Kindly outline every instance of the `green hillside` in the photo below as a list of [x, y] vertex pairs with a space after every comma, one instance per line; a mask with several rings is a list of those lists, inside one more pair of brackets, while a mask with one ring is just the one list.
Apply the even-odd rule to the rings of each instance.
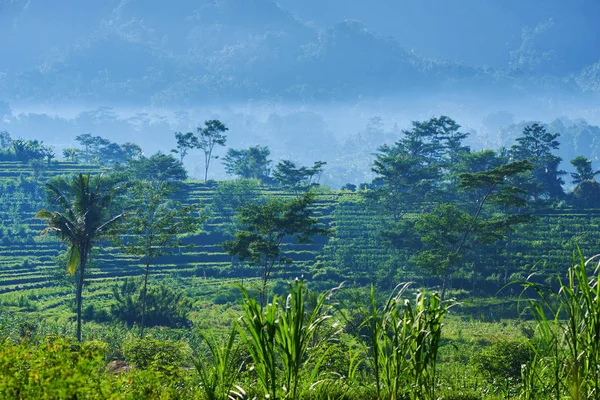
[[[387, 219], [368, 205], [359, 192], [321, 190], [314, 211], [322, 223], [335, 229], [330, 238], [320, 237], [307, 244], [284, 243], [284, 253], [294, 260], [293, 266], [276, 270], [275, 277], [290, 278], [302, 275], [320, 281], [361, 283], [379, 282], [390, 278], [394, 282], [424, 279], [423, 274], [404, 267], [397, 251], [392, 250], [381, 240], [380, 231]], [[0, 213], [3, 223], [0, 229], [0, 294], [57, 286], [61, 271], [56, 259], [65, 249], [51, 236], [40, 236], [45, 223], [33, 216], [44, 204], [42, 184], [51, 176], [79, 172], [99, 173], [100, 167], [63, 162], [53, 163], [36, 177], [30, 164], [3, 161], [0, 165], [0, 185], [2, 192], [0, 199]], [[506, 242], [486, 248], [477, 255], [477, 279], [479, 284], [487, 284], [491, 291], [503, 285], [504, 269], [507, 262], [509, 266], [508, 276], [515, 278], [527, 274], [530, 268], [543, 263], [549, 268], [565, 269], [577, 244], [586, 256], [594, 255], [600, 240], [600, 210], [578, 210], [562, 208], [536, 211], [534, 223], [520, 228], [512, 235], [508, 258]], [[186, 242], [194, 247], [190, 249], [183, 249], [175, 255], [158, 259], [152, 269], [152, 276], [175, 277], [189, 277], [197, 279], [225, 279], [258, 277], [259, 271], [231, 259], [219, 245], [227, 236], [222, 227], [231, 220], [212, 213], [199, 234], [186, 237]], [[106, 243], [94, 255], [90, 279], [90, 283], [106, 283], [116, 279], [141, 275], [143, 271], [139, 259], [123, 253], [118, 247]], [[177, 196], [184, 203], [202, 204], [208, 210], [217, 184], [186, 180]], [[259, 191], [270, 196], [291, 197], [293, 193], [263, 186]], [[456, 276], [454, 286], [467, 289], [472, 285], [472, 277]], [[430, 285], [437, 282], [429, 279]]]

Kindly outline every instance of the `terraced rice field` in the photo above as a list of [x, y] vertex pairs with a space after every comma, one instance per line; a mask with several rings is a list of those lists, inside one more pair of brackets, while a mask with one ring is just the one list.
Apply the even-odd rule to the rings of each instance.
[[[49, 311], [72, 300], [72, 288], [63, 284], [65, 280], [63, 270], [57, 264], [56, 257], [64, 252], [64, 247], [51, 237], [39, 237], [45, 223], [34, 218], [34, 214], [44, 203], [40, 188], [44, 179], [56, 174], [67, 174], [75, 172], [99, 172], [100, 168], [60, 162], [45, 170], [32, 182], [32, 167], [19, 163], [2, 162], [0, 166], [0, 183], [4, 182], [5, 193], [0, 198], [0, 217], [4, 223], [0, 230], [0, 300], [6, 304], [21, 304], [25, 307], [34, 300], [38, 307]], [[287, 279], [303, 275], [310, 279], [329, 282], [348, 281], [361, 284], [371, 282], [389, 272], [393, 279], [411, 280], [414, 276], [407, 271], [405, 275], [396, 253], [383, 244], [378, 234], [385, 219], [367, 206], [357, 193], [321, 191], [314, 211], [324, 225], [334, 228], [335, 234], [329, 238], [317, 237], [312, 244], [284, 243], [284, 253], [295, 261], [293, 265], [278, 268], [273, 277]], [[514, 233], [507, 254], [507, 246], [503, 243], [480, 252], [475, 257], [480, 273], [499, 281], [506, 265], [498, 260], [509, 263], [510, 274], [525, 274], [541, 260], [546, 260], [547, 268], [563, 269], [567, 267], [575, 246], [579, 245], [586, 257], [600, 253], [600, 210], [581, 211], [566, 209], [539, 211], [535, 223]], [[214, 214], [206, 223], [200, 233], [187, 237], [186, 241], [193, 246], [174, 255], [157, 259], [150, 270], [153, 278], [171, 279], [183, 288], [214, 296], [224, 287], [230, 286], [231, 282], [259, 277], [260, 271], [231, 259], [218, 244], [227, 238], [223, 228], [229, 219]], [[88, 287], [89, 294], [100, 301], [104, 298], [109, 299], [114, 282], [124, 278], [139, 276], [144, 272], [139, 259], [123, 254], [119, 249], [106, 243], [93, 254]], [[181, 192], [181, 201], [210, 206], [216, 186], [188, 180]], [[291, 193], [264, 188], [260, 190], [273, 196], [290, 197]]]
[[[53, 299], [40, 307], [51, 309], [65, 301], [62, 297], [68, 293], [62, 285], [57, 285], [57, 277], [64, 275], [57, 263], [57, 258], [65, 249], [57, 240], [50, 236], [41, 237], [40, 233], [45, 227], [44, 222], [34, 218], [35, 212], [44, 205], [40, 198], [31, 199], [19, 192], [20, 199], [12, 202], [19, 205], [18, 210], [0, 210], [0, 214], [7, 221], [17, 213], [18, 221], [7, 222], [8, 230], [19, 229], [20, 240], [16, 241], [10, 239], [0, 240], [0, 294], [5, 294], [4, 299], [21, 299], [20, 295], [37, 299], [36, 290]], [[214, 287], [216, 282], [227, 282], [233, 278], [250, 278], [259, 276], [259, 271], [231, 259], [219, 245], [226, 237], [222, 229], [228, 219], [213, 215], [198, 234], [186, 237], [186, 243], [193, 245], [173, 255], [156, 259], [151, 268], [152, 277], [185, 279], [186, 285], [210, 285]], [[109, 296], [115, 281], [123, 278], [139, 276], [143, 273], [143, 266], [138, 258], [125, 254], [118, 248], [105, 243], [93, 252], [88, 288], [92, 297], [105, 295]], [[313, 274], [312, 268], [328, 239], [320, 237], [307, 244], [284, 243], [283, 252], [294, 260], [292, 268], [281, 269], [274, 274], [280, 278]], [[210, 205], [215, 185], [206, 185], [199, 182], [190, 181], [185, 183], [179, 199], [183, 202]], [[320, 196], [314, 208], [315, 213], [325, 225], [329, 225], [338, 195], [334, 193]], [[17, 182], [24, 176], [31, 176], [31, 167], [18, 163], [0, 163], [1, 179]], [[62, 163], [46, 173], [46, 178], [56, 174], [66, 174], [90, 170], [74, 164]], [[294, 194], [264, 189], [269, 195], [287, 197]], [[40, 177], [37, 182], [43, 182], [44, 178]], [[39, 193], [30, 197], [41, 197]], [[91, 172], [99, 172], [98, 167]], [[8, 201], [3, 202], [8, 208]]]

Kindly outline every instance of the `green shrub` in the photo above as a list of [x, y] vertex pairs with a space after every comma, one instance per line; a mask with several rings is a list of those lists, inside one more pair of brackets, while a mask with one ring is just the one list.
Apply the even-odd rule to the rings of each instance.
[[[161, 326], [181, 328], [190, 326], [191, 322], [189, 321], [188, 316], [192, 308], [192, 302], [183, 292], [171, 289], [165, 285], [157, 287], [149, 287], [146, 297], [146, 310], [145, 327]], [[126, 323], [131, 327], [136, 323], [140, 323], [142, 311], [141, 293], [142, 289], [132, 280], [125, 279], [121, 285], [115, 285], [113, 288], [113, 293], [117, 302], [111, 305], [111, 312], [115, 319]]]
[[56, 399], [77, 398], [96, 399], [103, 398], [103, 391], [102, 384], [108, 385], [108, 379], [102, 380], [105, 346], [99, 342], [89, 342], [80, 344], [73, 340], [49, 338], [42, 344], [36, 346], [27, 342], [19, 344], [13, 344], [6, 342], [0, 347], [0, 398], [7, 399], [15, 398], [24, 399]]
[[534, 352], [529, 344], [521, 341], [502, 341], [491, 346], [475, 355], [472, 362], [486, 378], [491, 383], [510, 380], [514, 382], [520, 381], [523, 366], [531, 362], [534, 356]]
[[175, 371], [182, 366], [189, 366], [191, 352], [189, 348], [185, 343], [168, 340], [158, 340], [150, 336], [142, 338], [128, 338], [122, 345], [122, 352], [127, 364], [143, 369], [148, 369], [163, 372], [171, 372]]

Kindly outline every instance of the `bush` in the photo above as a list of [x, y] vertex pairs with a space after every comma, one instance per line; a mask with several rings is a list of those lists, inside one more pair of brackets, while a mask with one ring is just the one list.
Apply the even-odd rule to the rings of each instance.
[[103, 398], [103, 393], [99, 378], [104, 365], [103, 359], [106, 346], [99, 342], [89, 342], [81, 344], [73, 340], [49, 338], [42, 344], [35, 346], [27, 342], [17, 345], [6, 342], [0, 347], [0, 398], [45, 399], [84, 398], [88, 399]]
[[[180, 291], [173, 290], [164, 285], [157, 287], [149, 287], [146, 296], [146, 314], [144, 326], [148, 327], [157, 326], [162, 326], [178, 328], [188, 327], [192, 324], [187, 317], [192, 308], [192, 301]], [[133, 281], [125, 279], [121, 285], [117, 285], [112, 289], [117, 302], [111, 306], [111, 313], [118, 320], [125, 322], [130, 327], [137, 323], [141, 323], [142, 310], [141, 291]]]
[[218, 293], [214, 295], [212, 300], [214, 304], [221, 304], [234, 303], [238, 301], [241, 296], [239, 288], [231, 287], [221, 289]]
[[188, 366], [190, 362], [191, 351], [185, 343], [168, 340], [160, 340], [149, 336], [142, 338], [131, 338], [125, 341], [122, 345], [122, 350], [126, 363], [142, 369], [148, 369], [168, 373], [173, 372], [179, 367], [184, 366]]
[[503, 341], [493, 345], [474, 356], [472, 363], [479, 369], [490, 383], [511, 380], [516, 383], [521, 380], [521, 376], [522, 366], [528, 364], [534, 358], [534, 354], [529, 344], [521, 341]]

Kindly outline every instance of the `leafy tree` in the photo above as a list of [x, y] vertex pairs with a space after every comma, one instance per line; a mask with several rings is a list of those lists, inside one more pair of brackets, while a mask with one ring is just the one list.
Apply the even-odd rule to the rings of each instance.
[[143, 157], [143, 152], [140, 146], [134, 143], [130, 142], [126, 142], [121, 145], [121, 149], [124, 157], [124, 161], [137, 160]]
[[69, 159], [72, 162], [76, 162], [78, 157], [78, 153], [76, 148], [65, 148], [62, 153], [65, 160]]
[[207, 182], [208, 171], [211, 159], [219, 157], [217, 156], [213, 156], [213, 152], [216, 145], [225, 146], [227, 137], [224, 133], [229, 130], [220, 120], [209, 120], [205, 122], [205, 127], [203, 128], [198, 127], [197, 130], [199, 137], [199, 143], [198, 148], [202, 149], [204, 153], [205, 163], [205, 176], [204, 181]]
[[580, 208], [596, 208], [600, 206], [600, 184], [595, 180], [595, 176], [600, 174], [600, 171], [594, 171], [592, 167], [592, 161], [582, 156], [576, 156], [570, 163], [576, 168], [576, 172], [571, 173], [572, 181], [576, 186], [573, 192], [573, 199], [574, 205]]
[[179, 154], [180, 158], [180, 162], [184, 163], [183, 162], [184, 158], [188, 154], [189, 150], [200, 147], [200, 143], [197, 136], [195, 136], [193, 132], [188, 132], [184, 134], [180, 132], [176, 132], [175, 135], [177, 143], [177, 150], [172, 150], [173, 153]]
[[[388, 234], [388, 238], [396, 247], [416, 249], [416, 253], [411, 258], [416, 268], [429, 270], [432, 274], [442, 278], [442, 298], [445, 293], [447, 281], [451, 274], [457, 270], [467, 251], [474, 243], [489, 244], [504, 238], [507, 232], [517, 225], [531, 221], [530, 214], [510, 213], [510, 207], [524, 207], [527, 203], [526, 192], [510, 183], [513, 177], [530, 171], [533, 167], [527, 159], [510, 163], [484, 171], [471, 173], [467, 172], [460, 174], [459, 188], [467, 192], [474, 191], [478, 196], [470, 197], [471, 201], [464, 205], [443, 203], [411, 220], [404, 220], [399, 223], [395, 234]], [[489, 206], [494, 206], [494, 210], [490, 210]]]
[[263, 182], [269, 179], [271, 160], [267, 160], [270, 154], [268, 147], [254, 146], [247, 149], [238, 150], [230, 148], [223, 160], [226, 172], [231, 175], [236, 175], [244, 179], [256, 179]]
[[140, 337], [142, 337], [145, 325], [147, 289], [150, 265], [158, 258], [172, 253], [185, 245], [181, 235], [197, 231], [199, 223], [203, 220], [198, 216], [198, 207], [191, 205], [184, 205], [170, 199], [175, 189], [173, 185], [167, 182], [160, 182], [138, 181], [130, 190], [133, 209], [129, 216], [127, 228], [128, 236], [124, 239], [125, 251], [136, 256], [140, 256], [145, 265], [144, 279], [141, 294], [141, 312]]
[[100, 161], [101, 155], [103, 149], [112, 143], [108, 140], [99, 136], [94, 136], [90, 134], [82, 134], [77, 136], [76, 137], [76, 141], [80, 143], [80, 145], [84, 147], [84, 149], [81, 154], [81, 158], [84, 163], [95, 163]]
[[43, 142], [36, 140], [24, 140], [20, 138], [12, 141], [12, 145], [15, 156], [18, 161], [27, 162], [31, 160], [41, 159], [45, 158], [44, 151], [44, 147]]
[[76, 141], [83, 147], [83, 150], [79, 151], [82, 161], [88, 163], [96, 163], [101, 162], [106, 165], [111, 165], [123, 163], [141, 158], [143, 154], [142, 149], [137, 145], [131, 142], [127, 142], [121, 145], [114, 143], [107, 139], [89, 134], [83, 134], [76, 137]]
[[323, 171], [323, 167], [328, 163], [321, 161], [316, 161], [312, 167], [298, 166], [290, 160], [281, 160], [276, 166], [273, 176], [283, 187], [291, 189], [295, 191], [302, 190], [307, 190], [319, 184], [320, 177]]
[[440, 175], [440, 169], [435, 165], [424, 165], [419, 158], [406, 153], [398, 154], [396, 150], [387, 146], [381, 146], [371, 169], [378, 175], [371, 186], [372, 191], [367, 192], [367, 197], [377, 202], [385, 211], [393, 216], [394, 221], [399, 221], [405, 213], [413, 210], [416, 205], [423, 201], [430, 192]]
[[262, 286], [260, 294], [260, 302], [264, 306], [268, 280], [273, 269], [276, 264], [291, 263], [292, 260], [282, 255], [281, 246], [284, 240], [289, 237], [293, 237], [297, 243], [307, 243], [311, 241], [311, 237], [318, 235], [328, 235], [330, 231], [319, 226], [318, 221], [312, 214], [311, 208], [315, 201], [315, 193], [307, 192], [303, 196], [289, 200], [275, 198], [268, 201], [264, 204], [251, 204], [239, 208], [237, 217], [243, 228], [235, 233], [235, 239], [221, 243], [223, 247], [231, 256], [237, 256], [254, 264], [262, 267]]
[[82, 293], [87, 265], [92, 248], [101, 239], [111, 233], [117, 222], [126, 215], [122, 213], [109, 217], [109, 207], [115, 194], [116, 188], [106, 185], [102, 175], [93, 178], [89, 175], [79, 174], [73, 176], [70, 180], [60, 177], [46, 185], [47, 199], [50, 210], [43, 209], [37, 212], [36, 217], [45, 220], [48, 226], [41, 234], [52, 233], [68, 246], [67, 271], [72, 275], [78, 273], [76, 291], [77, 327], [77, 339], [81, 341], [81, 317]]
[[565, 195], [562, 186], [564, 182], [560, 176], [566, 173], [558, 168], [562, 159], [551, 152], [558, 149], [560, 144], [557, 138], [561, 135], [558, 133], [551, 134], [541, 125], [536, 123], [524, 128], [522, 136], [516, 139], [516, 144], [511, 147], [510, 153], [515, 160], [532, 160], [534, 167], [530, 173], [525, 175], [520, 184], [535, 200], [546, 199], [560, 199]]
[[460, 159], [470, 152], [468, 146], [463, 146], [462, 141], [469, 135], [460, 132], [460, 125], [450, 118], [445, 116], [439, 116], [423, 122], [413, 121], [413, 129], [402, 131], [403, 137], [392, 145], [384, 145], [379, 148], [374, 161], [372, 170], [378, 176], [372, 181], [371, 190], [366, 196], [383, 207], [386, 213], [393, 216], [394, 221], [398, 222], [406, 212], [413, 211], [430, 196], [439, 197], [443, 178]]
[[439, 117], [434, 117], [426, 121], [413, 121], [413, 129], [403, 131], [404, 137], [397, 142], [395, 146], [397, 149], [398, 153], [403, 153], [420, 159], [424, 165], [432, 166], [452, 162], [460, 154], [468, 151], [468, 147], [462, 145], [462, 142], [469, 134], [459, 132], [460, 126], [453, 120], [445, 115]]
[[161, 152], [158, 152], [148, 158], [144, 157], [130, 160], [127, 166], [127, 171], [139, 179], [151, 181], [179, 181], [187, 179], [187, 172], [181, 162], [169, 154], [165, 154]]
[[125, 162], [126, 157], [124, 152], [121, 146], [116, 143], [107, 143], [106, 145], [99, 148], [97, 155], [97, 160], [101, 162], [106, 165], [111, 165], [119, 163]]
[[576, 172], [571, 174], [573, 184], [579, 185], [587, 181], [595, 181], [595, 176], [600, 174], [600, 171], [593, 171], [592, 166], [592, 161], [583, 156], [578, 156], [569, 162], [576, 168]]
[[575, 206], [581, 208], [600, 208], [600, 184], [594, 180], [585, 180], [575, 188], [573, 192], [573, 201]]

